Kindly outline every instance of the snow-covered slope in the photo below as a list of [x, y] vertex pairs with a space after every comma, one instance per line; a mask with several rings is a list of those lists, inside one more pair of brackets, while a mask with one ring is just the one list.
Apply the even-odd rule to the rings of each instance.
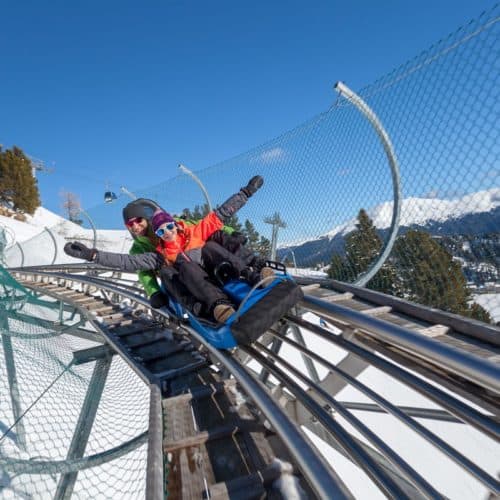
[[6, 216], [0, 216], [0, 228], [5, 230], [7, 242], [4, 258], [6, 265], [10, 267], [56, 263], [75, 262], [75, 260], [64, 253], [63, 248], [66, 242], [76, 240], [97, 248], [117, 252], [127, 252], [131, 245], [132, 239], [127, 230], [97, 230], [94, 237], [94, 230], [84, 228], [40, 206], [31, 217], [27, 214], [25, 223]]

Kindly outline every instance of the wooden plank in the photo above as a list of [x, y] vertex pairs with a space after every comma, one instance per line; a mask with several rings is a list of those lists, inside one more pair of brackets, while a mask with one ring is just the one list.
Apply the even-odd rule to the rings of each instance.
[[126, 319], [124, 318], [116, 320], [114, 322], [110, 322], [106, 321], [104, 325], [108, 328], [113, 328], [127, 326], [132, 324], [133, 323], [133, 319], [129, 318]]
[[73, 299], [73, 302], [79, 305], [82, 305], [88, 303], [93, 302], [96, 300], [92, 297], [91, 297], [84, 295], [77, 298]]
[[323, 300], [327, 302], [340, 302], [352, 299], [353, 298], [353, 294], [349, 292], [339, 294], [333, 293], [330, 295], [326, 295], [321, 297], [321, 300]]
[[167, 454], [165, 458], [166, 468], [166, 484], [165, 489], [167, 494], [167, 498], [178, 499], [199, 499], [208, 498], [207, 493], [208, 485], [213, 484], [215, 480], [208, 453], [204, 446], [194, 447], [181, 449]]
[[[215, 480], [209, 457], [205, 447], [201, 445], [177, 449], [165, 453], [165, 463], [168, 463], [167, 467], [166, 486], [168, 497], [175, 498], [202, 498], [208, 484], [213, 484]], [[164, 443], [179, 442], [197, 433], [189, 399], [181, 397], [174, 397], [163, 400]]]
[[373, 316], [377, 316], [382, 314], [389, 313], [392, 311], [392, 307], [388, 306], [381, 306], [377, 307], [366, 309], [359, 311], [363, 314]]
[[78, 292], [72, 289], [60, 287], [59, 292], [58, 290], [58, 295], [65, 296], [63, 297], [67, 298], [73, 294], [80, 295], [80, 292]]
[[418, 329], [418, 332], [426, 336], [434, 338], [435, 337], [441, 336], [446, 334], [450, 331], [450, 327], [443, 325], [439, 324], [435, 324], [426, 328]]
[[102, 300], [96, 299], [92, 303], [84, 305], [84, 308], [90, 311], [95, 312], [103, 309], [104, 308], [108, 308], [113, 306], [105, 305], [103, 304]]
[[[101, 316], [101, 319], [105, 321], [109, 321], [120, 320], [124, 318], [124, 316], [123, 312], [115, 312], [112, 314], [101, 314], [105, 311], [100, 310], [98, 316]], [[116, 311], [116, 309], [112, 307], [112, 311]], [[95, 311], [96, 310], [92, 311], [95, 312]]]

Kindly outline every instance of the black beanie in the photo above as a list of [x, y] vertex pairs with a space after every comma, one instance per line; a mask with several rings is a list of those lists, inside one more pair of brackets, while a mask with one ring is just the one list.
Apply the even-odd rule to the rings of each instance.
[[131, 202], [124, 207], [122, 213], [124, 222], [125, 222], [132, 218], [139, 217], [145, 218], [150, 221], [155, 211], [162, 208], [158, 204], [151, 200], [147, 199], [140, 198]]

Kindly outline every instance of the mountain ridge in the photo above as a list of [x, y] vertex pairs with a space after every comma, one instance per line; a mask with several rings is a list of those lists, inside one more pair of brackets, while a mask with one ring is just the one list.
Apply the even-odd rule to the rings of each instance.
[[[403, 200], [401, 209], [399, 235], [403, 234], [409, 230], [414, 229], [425, 231], [435, 236], [448, 236], [469, 234], [473, 237], [494, 232], [500, 228], [500, 187], [489, 190], [481, 191], [452, 200], [442, 200], [434, 198], [417, 198], [411, 197]], [[329, 262], [334, 253], [344, 254], [344, 243], [346, 235], [356, 229], [357, 218], [353, 218], [343, 224], [339, 225], [317, 238], [278, 247], [278, 256], [281, 260], [293, 251], [297, 264], [310, 266], [315, 264]], [[393, 202], [385, 202], [366, 210], [383, 241], [387, 236], [391, 223]]]

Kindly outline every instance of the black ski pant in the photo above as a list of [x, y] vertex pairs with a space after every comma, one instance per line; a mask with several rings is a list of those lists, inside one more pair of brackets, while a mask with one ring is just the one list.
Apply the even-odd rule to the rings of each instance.
[[[250, 262], [255, 260], [254, 253], [243, 247], [239, 248], [237, 242], [234, 238], [224, 240], [227, 245], [237, 243], [232, 248], [234, 253], [225, 248], [215, 241], [207, 241], [201, 250], [201, 254], [203, 267], [193, 260], [188, 260], [180, 254], [173, 267], [163, 268], [159, 274], [165, 290], [178, 301], [197, 314], [195, 307], [199, 307], [201, 303], [203, 313], [211, 315], [216, 304], [230, 303], [229, 298], [220, 288], [211, 281], [211, 277], [220, 277], [217, 272], [222, 263], [229, 263], [232, 269], [230, 277], [236, 278], [244, 273]], [[231, 235], [221, 235], [221, 239]]]
[[[230, 300], [224, 292], [210, 280], [210, 277], [206, 270], [193, 260], [189, 260], [180, 254], [173, 267], [163, 268], [160, 272], [160, 277], [163, 285], [167, 292], [172, 295], [175, 299], [198, 314], [200, 304], [202, 312], [211, 315], [215, 306], [222, 303], [230, 303]], [[204, 259], [206, 254], [209, 263], [208, 268], [213, 271], [213, 267], [226, 260], [233, 255], [215, 242], [208, 242], [202, 250], [202, 258]], [[233, 263], [243, 265], [245, 264], [233, 258]]]
[[213, 275], [218, 266], [224, 262], [229, 262], [236, 272], [235, 273], [238, 277], [247, 266], [246, 262], [241, 258], [238, 252], [232, 252], [225, 248], [215, 241], [211, 241], [207, 241], [202, 249], [201, 256], [202, 254], [202, 264], [204, 269], [211, 275]]
[[[214, 233], [208, 240], [207, 244], [212, 241], [217, 243], [240, 260], [245, 267], [254, 267], [258, 270], [264, 266], [265, 260], [258, 257], [255, 254], [252, 250], [245, 246], [247, 242], [247, 237], [243, 234], [236, 231], [230, 234], [220, 230]], [[231, 262], [230, 257], [224, 259]], [[239, 262], [236, 267], [240, 266]]]

